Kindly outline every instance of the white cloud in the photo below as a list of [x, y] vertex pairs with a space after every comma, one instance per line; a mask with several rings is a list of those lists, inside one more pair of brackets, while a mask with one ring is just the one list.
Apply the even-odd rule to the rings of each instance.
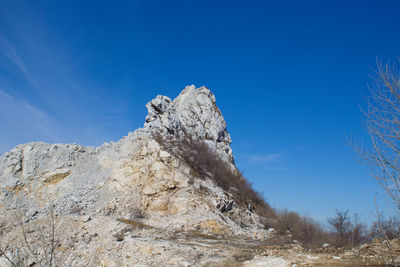
[[16, 98], [0, 90], [0, 148], [0, 153], [2, 153], [16, 145], [22, 141], [26, 142], [33, 141], [39, 141], [43, 140], [48, 141], [54, 140], [54, 138], [57, 134], [52, 130], [52, 117], [38, 108], [22, 100]]

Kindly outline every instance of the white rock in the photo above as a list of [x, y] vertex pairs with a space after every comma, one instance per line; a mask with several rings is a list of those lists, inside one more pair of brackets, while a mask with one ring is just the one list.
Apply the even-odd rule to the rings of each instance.
[[287, 260], [280, 257], [266, 256], [255, 256], [252, 260], [243, 262], [243, 267], [285, 267], [290, 266], [290, 261]]
[[[206, 265], [211, 265], [214, 260], [223, 261], [226, 255], [233, 257], [233, 251], [181, 242], [169, 237], [182, 232], [216, 234], [241, 238], [263, 239], [269, 236], [257, 214], [235, 204], [229, 212], [223, 213], [215, 207], [220, 203], [233, 203], [232, 196], [209, 179], [200, 180], [184, 159], [163, 149], [154, 137], [156, 132], [167, 138], [171, 136], [201, 140], [207, 143], [214, 153], [236, 170], [230, 145], [231, 139], [221, 112], [217, 107], [214, 95], [206, 87], [187, 86], [176, 99], [172, 100], [165, 96], [158, 96], [147, 104], [148, 113], [144, 127], [122, 138], [118, 142], [106, 143], [97, 148], [80, 146], [75, 144], [62, 144], [30, 143], [18, 146], [0, 157], [0, 214], [19, 212], [24, 221], [36, 223], [46, 221], [51, 205], [62, 230], [59, 234], [61, 239], [62, 247], [72, 248], [70, 266], [163, 266], [174, 259], [182, 265], [196, 265], [199, 258]], [[15, 240], [19, 230], [14, 227], [6, 227], [7, 231], [1, 239]], [[260, 264], [264, 262], [285, 262], [281, 259], [259, 259]], [[240, 222], [249, 222], [246, 228], [242, 228]], [[239, 214], [237, 222], [231, 215]], [[88, 261], [99, 259], [96, 263]]]

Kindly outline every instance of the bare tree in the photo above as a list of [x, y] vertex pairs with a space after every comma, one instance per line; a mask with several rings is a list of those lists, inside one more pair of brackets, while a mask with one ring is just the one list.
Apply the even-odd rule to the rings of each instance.
[[367, 226], [363, 223], [359, 221], [359, 216], [356, 212], [353, 216], [351, 224], [351, 234], [350, 238], [351, 244], [352, 246], [356, 246], [365, 242], [368, 240], [367, 233]]
[[388, 63], [387, 64], [377, 63], [377, 69], [373, 77], [374, 81], [373, 86], [369, 86], [369, 95], [365, 98], [367, 103], [366, 107], [363, 111], [363, 122], [371, 143], [370, 148], [365, 148], [357, 142], [352, 142], [352, 145], [364, 161], [371, 165], [374, 169], [374, 177], [383, 187], [386, 192], [393, 201], [396, 207], [400, 210], [400, 73], [396, 65]]
[[336, 246], [343, 246], [348, 245], [349, 241], [350, 234], [352, 227], [351, 221], [349, 215], [348, 216], [349, 211], [342, 211], [336, 210], [335, 216], [330, 218], [328, 218], [328, 222], [335, 234], [335, 239], [334, 241]]

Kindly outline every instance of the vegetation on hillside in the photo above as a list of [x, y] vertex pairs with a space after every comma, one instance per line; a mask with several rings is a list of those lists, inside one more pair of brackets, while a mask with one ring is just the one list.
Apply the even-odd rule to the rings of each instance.
[[[155, 134], [154, 138], [161, 145], [163, 149], [185, 161], [192, 170], [195, 177], [202, 179], [211, 179], [219, 186], [231, 194], [235, 201], [244, 208], [249, 208], [266, 218], [266, 228], [274, 228], [281, 235], [290, 235], [292, 240], [297, 240], [303, 247], [310, 248], [320, 248], [326, 243], [334, 247], [353, 247], [370, 241], [374, 238], [382, 236], [389, 236], [392, 238], [399, 238], [400, 225], [397, 220], [393, 219], [386, 221], [379, 221], [375, 222], [369, 231], [366, 225], [359, 222], [357, 214], [351, 217], [348, 211], [341, 211], [337, 210], [333, 217], [328, 219], [328, 224], [331, 229], [327, 230], [324, 226], [307, 216], [302, 216], [295, 212], [286, 210], [278, 211], [272, 208], [264, 199], [252, 186], [240, 172], [218, 156], [206, 142], [188, 137], [183, 138], [176, 135], [170, 135], [166, 138], [159, 134]], [[376, 227], [383, 224], [387, 227]]]

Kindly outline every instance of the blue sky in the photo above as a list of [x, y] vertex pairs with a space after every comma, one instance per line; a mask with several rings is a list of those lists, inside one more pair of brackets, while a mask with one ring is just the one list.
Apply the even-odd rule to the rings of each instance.
[[4, 153], [18, 144], [33, 141], [76, 143], [96, 146], [109, 141], [114, 141], [143, 125], [146, 114], [145, 103], [160, 93], [175, 98], [186, 85], [206, 86], [214, 92], [233, 139], [232, 145], [237, 165], [271, 205], [277, 208], [288, 208], [313, 217], [323, 222], [334, 213], [336, 208], [360, 214], [362, 220], [369, 222], [374, 219], [374, 198], [377, 191], [380, 205], [384, 210], [390, 207], [378, 185], [368, 174], [369, 170], [358, 163], [346, 142], [346, 136], [353, 133], [365, 139], [361, 123], [360, 106], [377, 59], [392, 60], [400, 56], [399, 16], [400, 2], [396, 1], [126, 1], [0, 1], [0, 153]]

